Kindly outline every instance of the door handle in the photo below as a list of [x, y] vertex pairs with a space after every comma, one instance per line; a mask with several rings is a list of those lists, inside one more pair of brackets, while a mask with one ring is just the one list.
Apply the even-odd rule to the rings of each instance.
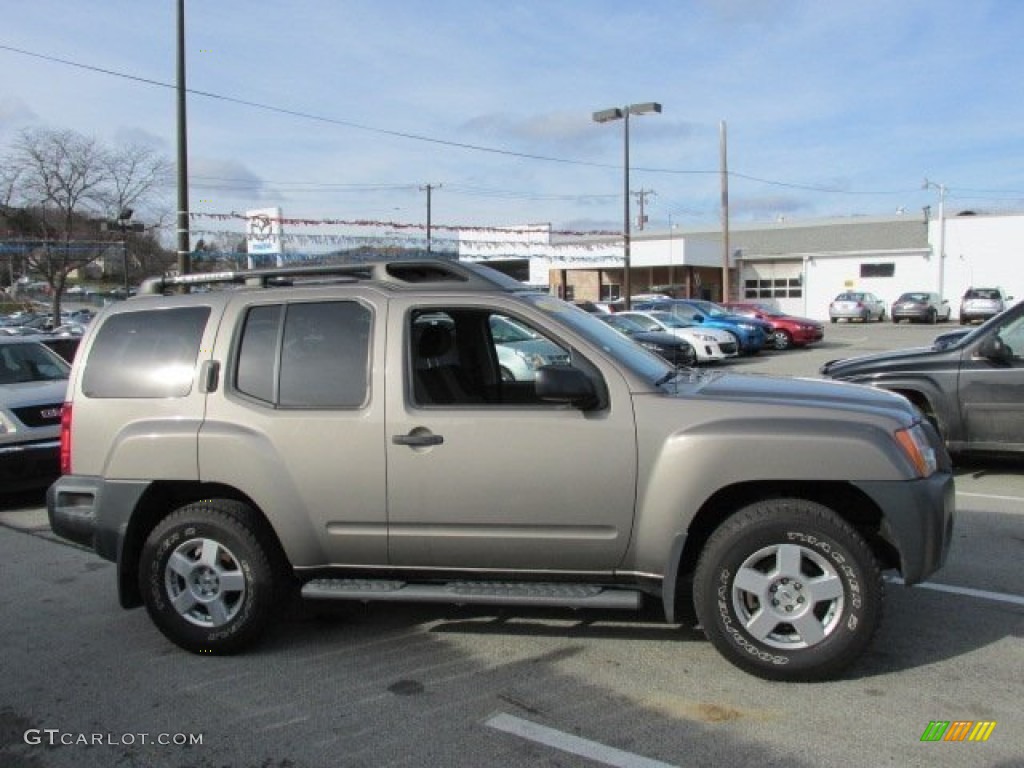
[[410, 434], [404, 435], [393, 435], [392, 440], [393, 444], [417, 447], [421, 447], [439, 445], [443, 443], [443, 436], [434, 434]]

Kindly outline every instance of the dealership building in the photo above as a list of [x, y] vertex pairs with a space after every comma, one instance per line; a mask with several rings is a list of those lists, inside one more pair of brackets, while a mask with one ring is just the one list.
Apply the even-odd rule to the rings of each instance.
[[[969, 287], [1001, 287], [1016, 298], [1024, 298], [1024, 270], [1017, 263], [1024, 250], [1024, 214], [989, 214], [966, 212], [939, 218], [920, 214], [811, 220], [782, 220], [766, 224], [733, 225], [728, 232], [729, 300], [770, 299], [786, 313], [827, 320], [829, 302], [846, 290], [872, 292], [890, 304], [906, 291], [933, 291], [950, 301], [955, 319], [960, 299]], [[553, 232], [547, 224], [460, 234], [459, 259], [489, 264], [569, 300], [607, 300], [620, 296], [623, 279], [623, 247], [621, 235], [591, 236]], [[726, 260], [721, 229], [636, 230], [629, 239], [632, 293], [666, 292], [677, 296], [722, 300], [723, 270]]]

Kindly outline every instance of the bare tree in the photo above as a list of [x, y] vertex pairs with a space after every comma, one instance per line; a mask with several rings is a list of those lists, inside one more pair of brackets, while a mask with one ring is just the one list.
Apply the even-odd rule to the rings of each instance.
[[69, 130], [31, 129], [22, 132], [15, 141], [4, 174], [11, 179], [9, 196], [34, 213], [42, 243], [28, 258], [29, 266], [46, 280], [52, 292], [52, 309], [55, 320], [59, 318], [61, 297], [70, 274], [109, 252], [114, 234], [100, 236], [99, 220], [105, 218], [119, 219], [130, 206], [145, 204], [168, 179], [170, 164], [148, 148], [133, 145], [112, 151], [94, 139]]
[[125, 211], [151, 200], [154, 194], [171, 183], [173, 166], [169, 160], [149, 147], [137, 144], [130, 144], [105, 153], [102, 161], [108, 178], [106, 189], [101, 197], [106, 215], [111, 219], [119, 219]]

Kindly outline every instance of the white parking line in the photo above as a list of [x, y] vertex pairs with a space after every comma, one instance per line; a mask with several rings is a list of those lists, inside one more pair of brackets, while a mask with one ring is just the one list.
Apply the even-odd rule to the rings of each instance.
[[[1024, 596], [989, 591], [930, 582], [925, 582], [913, 585], [913, 589], [925, 589], [994, 601], [1024, 606]], [[887, 580], [897, 584], [906, 584], [901, 577], [889, 577]]]
[[1024, 497], [1016, 496], [1000, 495], [976, 493], [964, 492], [957, 492], [955, 496], [966, 498], [974, 498], [1004, 501], [1016, 502], [1024, 504]]
[[566, 733], [503, 713], [498, 713], [484, 722], [486, 726], [541, 744], [618, 768], [677, 768], [669, 764], [647, 758]]

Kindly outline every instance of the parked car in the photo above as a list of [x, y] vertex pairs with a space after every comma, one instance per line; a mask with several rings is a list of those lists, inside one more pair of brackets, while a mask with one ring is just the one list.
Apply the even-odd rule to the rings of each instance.
[[770, 324], [754, 318], [739, 316], [710, 301], [691, 299], [673, 299], [651, 302], [643, 302], [633, 306], [637, 310], [650, 310], [670, 312], [686, 322], [697, 324], [707, 328], [722, 330], [732, 335], [740, 354], [756, 354], [764, 347], [773, 332]]
[[842, 318], [848, 321], [857, 320], [864, 322], [869, 322], [873, 320], [884, 321], [886, 313], [885, 302], [872, 293], [868, 292], [842, 292], [830, 303], [829, 312], [830, 322], [835, 323]]
[[83, 336], [87, 329], [87, 325], [76, 322], [69, 322], [56, 327], [50, 332], [50, 336], [74, 336], [79, 337]]
[[892, 323], [897, 324], [903, 320], [923, 322], [933, 324], [940, 321], [949, 321], [952, 309], [948, 300], [941, 298], [938, 293], [917, 291], [902, 293], [892, 306], [890, 312]]
[[569, 364], [569, 353], [565, 350], [542, 336], [507, 317], [493, 314], [490, 318], [490, 327], [493, 341], [495, 342], [501, 374], [504, 381], [532, 381], [536, 378], [537, 372], [544, 365]]
[[896, 392], [906, 397], [935, 425], [951, 453], [1024, 453], [1024, 399], [1024, 306], [1023, 302], [968, 332], [942, 334], [930, 348], [915, 348], [828, 362], [820, 371], [826, 377], [863, 384]]
[[777, 350], [784, 350], [793, 347], [802, 347], [822, 340], [824, 336], [824, 325], [816, 320], [786, 314], [774, 307], [754, 302], [729, 302], [721, 306], [738, 315], [756, 318], [772, 325], [770, 344]]
[[616, 330], [622, 333], [641, 346], [657, 354], [676, 367], [691, 367], [697, 364], [698, 358], [696, 350], [690, 342], [672, 333], [646, 330], [643, 325], [631, 318], [619, 314], [599, 314], [599, 318]]
[[669, 312], [659, 311], [637, 311], [616, 312], [615, 316], [625, 317], [642, 327], [645, 331], [669, 333], [686, 341], [694, 348], [699, 363], [718, 362], [738, 355], [738, 346], [732, 334], [721, 330], [686, 322]]
[[[887, 392], [817, 380], [678, 370], [598, 319], [484, 266], [441, 260], [400, 261], [261, 269], [148, 279], [135, 298], [110, 305], [97, 317], [73, 366], [61, 426], [63, 475], [46, 492], [51, 530], [118, 564], [109, 570], [124, 608], [142, 606], [171, 643], [204, 657], [238, 652], [257, 641], [293, 599], [481, 604], [505, 611], [516, 605], [639, 612], [644, 597], [656, 601], [670, 623], [690, 604], [710, 641], [733, 665], [771, 680], [813, 680], [835, 677], [867, 650], [883, 614], [883, 571], [897, 569], [907, 585], [924, 581], [945, 562], [953, 535], [955, 492], [951, 463], [937, 435], [906, 399]], [[569, 364], [542, 365], [533, 381], [502, 381], [490, 318], [507, 318], [569, 352]], [[247, 284], [245, 289], [179, 294], [197, 283]], [[88, 610], [81, 600], [68, 599], [68, 610]]]
[[0, 338], [0, 491], [8, 492], [46, 486], [59, 475], [59, 442], [61, 409], [65, 398], [70, 367], [67, 363], [44, 345], [28, 337], [4, 337]]
[[966, 291], [961, 302], [959, 318], [961, 324], [968, 324], [977, 321], [984, 321], [1002, 312], [1012, 300], [1013, 296], [1007, 296], [1005, 291], [1000, 288], [972, 288]]

